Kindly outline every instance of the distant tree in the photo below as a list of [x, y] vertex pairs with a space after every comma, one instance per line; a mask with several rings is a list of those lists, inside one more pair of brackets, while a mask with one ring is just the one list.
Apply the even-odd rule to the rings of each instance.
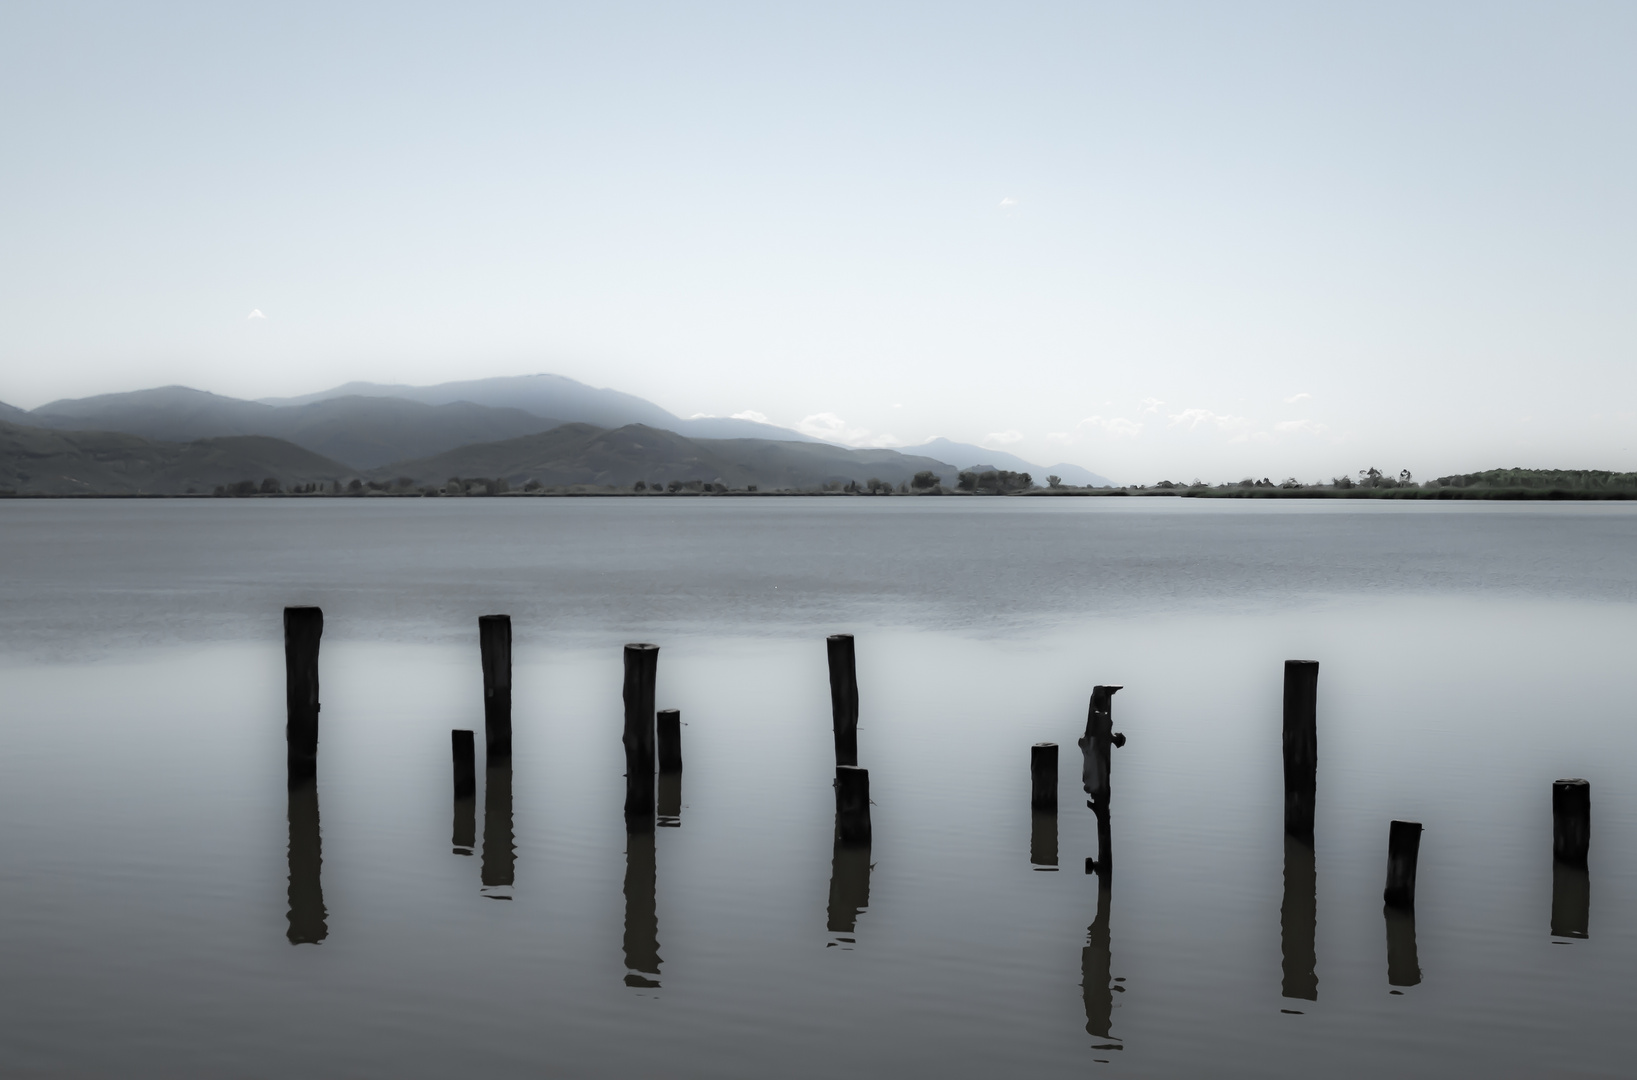
[[1407, 469], [1402, 469], [1399, 474], [1399, 482], [1406, 485], [1412, 482], [1413, 477], [1411, 471]]
[[1280, 489], [1299, 489], [1303, 486], [1300, 481], [1293, 477], [1288, 477], [1279, 484]]
[[683, 483], [679, 480], [672, 479], [666, 486], [667, 492], [674, 494], [682, 489]]
[[530, 478], [523, 486], [523, 490], [527, 492], [533, 492], [541, 490], [543, 485], [537, 478]]
[[1027, 472], [1023, 472], [1016, 475], [1022, 489], [1028, 489], [1034, 487], [1034, 482], [1031, 474]]
[[1062, 487], [1061, 477], [1055, 474], [1048, 474], [1047, 481], [1050, 488], [1055, 489]]
[[212, 494], [217, 497], [223, 497], [227, 495], [227, 490], [225, 485], [216, 485]]
[[909, 489], [909, 485], [907, 481], [901, 481], [898, 489], [900, 493], [908, 494]]
[[878, 477], [869, 477], [866, 482], [866, 486], [870, 494], [877, 494], [884, 486], [890, 491], [890, 484], [884, 484]]
[[1332, 483], [1335, 488], [1346, 490], [1351, 489], [1357, 486], [1351, 478], [1346, 476], [1333, 478]]
[[363, 483], [359, 478], [353, 478], [347, 486], [347, 490], [352, 493], [361, 493], [363, 489]]
[[260, 486], [260, 492], [264, 494], [275, 494], [280, 493], [281, 487], [277, 479], [272, 477], [268, 477], [263, 480]]
[[978, 479], [978, 474], [971, 471], [963, 471], [958, 474], [957, 481], [957, 486], [958, 490], [967, 491], [976, 491]]
[[924, 470], [916, 473], [911, 482], [913, 487], [918, 490], [926, 490], [941, 485], [941, 478], [929, 470]]
[[647, 488], [647, 484], [641, 480], [635, 482], [633, 490], [637, 492], [644, 492]]
[[746, 487], [745, 491], [754, 493], [759, 491], [759, 485], [751, 484]]

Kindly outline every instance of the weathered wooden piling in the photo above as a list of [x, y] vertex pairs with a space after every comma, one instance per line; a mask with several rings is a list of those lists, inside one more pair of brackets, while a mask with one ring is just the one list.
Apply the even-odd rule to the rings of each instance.
[[827, 637], [827, 651], [832, 703], [833, 725], [836, 761], [837, 766], [856, 766], [858, 762], [857, 731], [859, 704], [856, 670], [854, 637], [850, 634], [835, 634]]
[[1384, 903], [1387, 907], [1405, 911], [1414, 911], [1418, 853], [1423, 826], [1419, 823], [1394, 820], [1390, 826], [1388, 861]]
[[512, 751], [512, 638], [510, 616], [504, 614], [480, 616], [479, 621], [480, 645], [484, 692], [484, 706], [486, 741], [486, 764], [510, 758]]
[[674, 709], [659, 710], [656, 716], [658, 769], [662, 773], [680, 773], [683, 768], [680, 726], [680, 710]]
[[623, 741], [626, 755], [626, 795], [624, 811], [628, 830], [645, 831], [654, 827], [655, 807], [655, 694], [659, 646], [646, 643], [632, 643], [624, 646], [624, 686], [623, 695], [625, 714]]
[[1111, 698], [1122, 686], [1098, 686], [1093, 687], [1085, 735], [1078, 741], [1083, 753], [1083, 785], [1094, 810], [1106, 811], [1111, 797], [1111, 768], [1112, 748], [1125, 745], [1125, 736], [1112, 731]]
[[1562, 779], [1554, 782], [1552, 796], [1553, 822], [1553, 856], [1555, 862], [1572, 867], [1586, 867], [1588, 858], [1590, 825], [1589, 782], [1583, 779]]
[[835, 790], [836, 796], [836, 836], [843, 844], [868, 844], [871, 840], [869, 781], [868, 770], [855, 766], [838, 766], [836, 770]]
[[1283, 749], [1285, 796], [1285, 830], [1288, 835], [1311, 845], [1314, 839], [1317, 746], [1316, 731], [1316, 699], [1319, 662], [1307, 660], [1286, 660], [1285, 665], [1283, 708]]
[[470, 856], [475, 845], [475, 740], [472, 730], [451, 730], [453, 777], [453, 810], [452, 845], [454, 853]]
[[317, 607], [286, 607], [284, 611], [287, 699], [287, 780], [290, 787], [295, 788], [315, 778], [318, 740], [319, 688], [318, 658], [323, 626], [323, 611]]
[[1032, 744], [1030, 765], [1031, 781], [1031, 808], [1043, 812], [1055, 812], [1057, 808], [1059, 757], [1059, 745], [1049, 742]]

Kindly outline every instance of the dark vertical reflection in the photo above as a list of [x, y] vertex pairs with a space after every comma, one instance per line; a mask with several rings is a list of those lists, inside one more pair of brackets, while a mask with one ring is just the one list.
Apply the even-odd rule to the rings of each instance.
[[515, 873], [515, 855], [512, 807], [512, 770], [509, 760], [503, 759], [503, 763], [486, 768], [485, 787], [485, 808], [481, 874], [482, 894], [497, 899], [510, 899]]
[[627, 866], [624, 884], [625, 914], [624, 942], [625, 984], [631, 987], [659, 988], [660, 963], [657, 918], [657, 871], [654, 833], [650, 831], [627, 832]]
[[871, 871], [871, 846], [868, 842], [848, 843], [839, 838], [839, 830], [834, 843], [827, 913], [827, 930], [839, 937], [828, 946], [853, 944], [858, 916], [868, 909]]
[[1284, 891], [1281, 912], [1281, 933], [1283, 968], [1282, 997], [1317, 1001], [1316, 952], [1316, 862], [1314, 849], [1302, 840], [1286, 835], [1285, 840]]
[[673, 772], [661, 771], [658, 775], [657, 798], [658, 826], [663, 827], [680, 827], [680, 821], [682, 772], [678, 771]]
[[1589, 874], [1587, 868], [1554, 861], [1551, 924], [1551, 936], [1584, 939], [1589, 937]]
[[1384, 907], [1387, 937], [1388, 981], [1391, 986], [1414, 986], [1419, 984], [1422, 976], [1419, 965], [1416, 940], [1415, 918], [1413, 910], [1390, 907]]
[[288, 924], [287, 937], [291, 944], [318, 943], [327, 937], [327, 916], [322, 893], [320, 823], [316, 781], [297, 777], [288, 789], [289, 846], [288, 851]]
[[1034, 810], [1031, 814], [1030, 860], [1036, 870], [1056, 870], [1059, 864], [1058, 849], [1058, 821], [1056, 812]]
[[[1111, 889], [1105, 880], [1099, 879], [1096, 917], [1087, 932], [1087, 942], [1082, 951], [1082, 983], [1087, 1033], [1101, 1039], [1115, 1038], [1111, 1033], [1114, 993], [1124, 991], [1111, 976], [1112, 963], [1110, 921]], [[1118, 1043], [1095, 1045], [1093, 1049], [1121, 1049]]]
[[453, 853], [470, 857], [476, 844], [476, 804], [475, 795], [457, 796], [453, 803], [453, 822], [452, 837]]

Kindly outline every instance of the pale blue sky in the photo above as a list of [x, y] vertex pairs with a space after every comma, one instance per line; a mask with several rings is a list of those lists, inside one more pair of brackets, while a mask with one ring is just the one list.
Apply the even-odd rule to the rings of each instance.
[[752, 412], [865, 441], [986, 440], [1038, 461], [1072, 460], [1121, 479], [1329, 476], [1371, 465], [1425, 475], [1511, 464], [1636, 468], [1637, 4], [1198, 4], [77, 4], [8, 2], [0, 10], [0, 399], [16, 404], [177, 382], [241, 397], [306, 392], [352, 379], [422, 382], [547, 370], [641, 394], [680, 414]]

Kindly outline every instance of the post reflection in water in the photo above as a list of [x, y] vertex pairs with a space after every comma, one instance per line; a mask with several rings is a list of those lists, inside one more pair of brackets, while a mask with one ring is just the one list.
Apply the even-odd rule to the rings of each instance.
[[287, 938], [292, 945], [322, 942], [327, 936], [327, 915], [322, 894], [320, 822], [316, 782], [312, 777], [302, 778], [293, 776], [288, 791], [288, 921]]
[[655, 835], [652, 831], [634, 830], [627, 833], [627, 864], [624, 884], [625, 916], [624, 939], [625, 985], [637, 988], [659, 988], [660, 964], [657, 917], [657, 877]]
[[1417, 953], [1415, 918], [1413, 910], [1386, 906], [1384, 910], [1387, 939], [1388, 981], [1391, 986], [1411, 987], [1420, 984], [1422, 976]]
[[827, 931], [838, 936], [825, 947], [847, 947], [855, 944], [857, 917], [868, 909], [871, 871], [871, 844], [867, 842], [850, 843], [840, 839], [839, 825], [834, 843], [827, 912]]
[[489, 898], [511, 900], [515, 874], [515, 854], [512, 803], [512, 770], [508, 759], [503, 764], [488, 766], [485, 777], [484, 824], [481, 872], [481, 893]]
[[1553, 890], [1551, 920], [1551, 936], [1586, 940], [1589, 935], [1589, 904], [1590, 896], [1589, 873], [1586, 867], [1569, 865], [1554, 860], [1553, 871]]
[[658, 773], [657, 792], [657, 824], [661, 827], [680, 827], [681, 793], [682, 773], [678, 771], [671, 772], [662, 771]]
[[1318, 982], [1316, 974], [1316, 862], [1314, 849], [1302, 840], [1286, 835], [1285, 840], [1284, 891], [1281, 912], [1281, 933], [1283, 972], [1282, 997], [1316, 1001]]
[[1057, 813], [1048, 811], [1034, 810], [1031, 815], [1030, 861], [1034, 869], [1044, 871], [1056, 871], [1059, 865], [1058, 846], [1058, 828]]
[[[1125, 980], [1111, 977], [1112, 964], [1110, 923], [1111, 889], [1106, 881], [1099, 879], [1096, 917], [1088, 929], [1086, 944], [1082, 951], [1082, 987], [1088, 1034], [1101, 1039], [1117, 1039], [1112, 1033], [1112, 1017], [1115, 993], [1124, 993], [1124, 987], [1118, 984]], [[1095, 1050], [1124, 1049], [1119, 1042], [1093, 1044]]]

